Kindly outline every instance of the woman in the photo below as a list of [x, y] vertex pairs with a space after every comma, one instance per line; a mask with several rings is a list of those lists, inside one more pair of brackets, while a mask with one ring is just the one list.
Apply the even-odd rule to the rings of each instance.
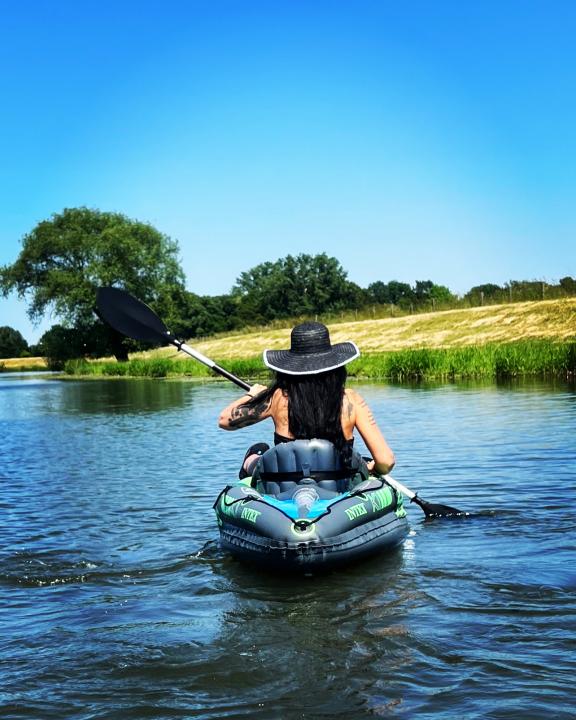
[[[270, 417], [275, 425], [274, 444], [293, 440], [318, 438], [329, 440], [347, 457], [351, 455], [354, 428], [358, 430], [373, 458], [368, 465], [370, 470], [383, 474], [390, 472], [395, 462], [394, 455], [381, 432], [365, 400], [356, 391], [345, 388], [346, 376], [345, 365], [360, 355], [357, 345], [350, 341], [331, 345], [327, 327], [317, 322], [305, 322], [293, 328], [291, 335], [291, 346], [289, 350], [264, 350], [264, 364], [276, 372], [276, 379], [270, 387], [256, 384], [243, 396], [234, 401], [220, 413], [219, 427], [226, 430], [234, 430], [254, 424]], [[261, 443], [251, 447], [247, 452], [240, 475], [244, 477], [250, 474], [255, 462], [268, 446]]]

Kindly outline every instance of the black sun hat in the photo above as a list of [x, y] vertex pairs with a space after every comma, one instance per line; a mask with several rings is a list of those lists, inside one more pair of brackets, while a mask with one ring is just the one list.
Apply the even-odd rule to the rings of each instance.
[[265, 365], [273, 370], [292, 375], [300, 375], [317, 374], [343, 366], [360, 355], [360, 351], [354, 342], [350, 341], [335, 344], [331, 344], [328, 328], [320, 322], [305, 322], [294, 327], [291, 333], [291, 346], [289, 350], [264, 350], [263, 357]]

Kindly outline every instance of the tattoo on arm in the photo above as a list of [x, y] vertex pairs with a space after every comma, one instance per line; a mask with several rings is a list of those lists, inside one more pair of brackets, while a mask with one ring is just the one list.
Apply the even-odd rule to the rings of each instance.
[[367, 412], [368, 416], [369, 423], [374, 426], [378, 425], [377, 424], [372, 412], [363, 398], [360, 403], [360, 407], [365, 408]]
[[239, 429], [259, 422], [269, 406], [269, 402], [263, 401], [253, 406], [241, 405], [232, 409], [228, 423], [229, 427], [232, 429]]
[[346, 398], [347, 403], [346, 406], [346, 411], [348, 419], [349, 420], [351, 420], [353, 416], [353, 412], [354, 406], [350, 399]]

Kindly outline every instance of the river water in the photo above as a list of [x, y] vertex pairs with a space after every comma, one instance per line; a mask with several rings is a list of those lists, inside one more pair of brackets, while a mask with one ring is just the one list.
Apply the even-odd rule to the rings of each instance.
[[245, 567], [220, 552], [212, 504], [221, 486], [234, 477], [248, 443], [270, 439], [271, 428], [265, 424], [232, 434], [216, 429], [218, 410], [238, 394], [234, 386], [170, 381], [67, 381], [37, 376], [0, 375], [0, 717], [45, 719], [220, 718], [437, 718], [559, 719], [576, 717], [576, 521], [574, 509], [576, 482], [576, 391], [563, 381], [423, 386], [360, 385], [398, 458], [394, 476], [430, 501], [452, 504], [475, 513], [470, 519], [425, 522], [418, 507], [409, 505], [410, 536], [393, 554], [325, 575], [299, 578], [267, 575]]

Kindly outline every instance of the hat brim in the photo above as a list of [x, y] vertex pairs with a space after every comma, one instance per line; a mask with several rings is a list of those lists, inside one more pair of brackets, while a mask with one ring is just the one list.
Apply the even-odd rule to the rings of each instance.
[[332, 344], [328, 352], [307, 354], [301, 353], [295, 353], [290, 350], [265, 350], [263, 354], [264, 364], [270, 369], [290, 375], [306, 375], [317, 374], [338, 368], [346, 364], [360, 356], [360, 351], [353, 341]]

